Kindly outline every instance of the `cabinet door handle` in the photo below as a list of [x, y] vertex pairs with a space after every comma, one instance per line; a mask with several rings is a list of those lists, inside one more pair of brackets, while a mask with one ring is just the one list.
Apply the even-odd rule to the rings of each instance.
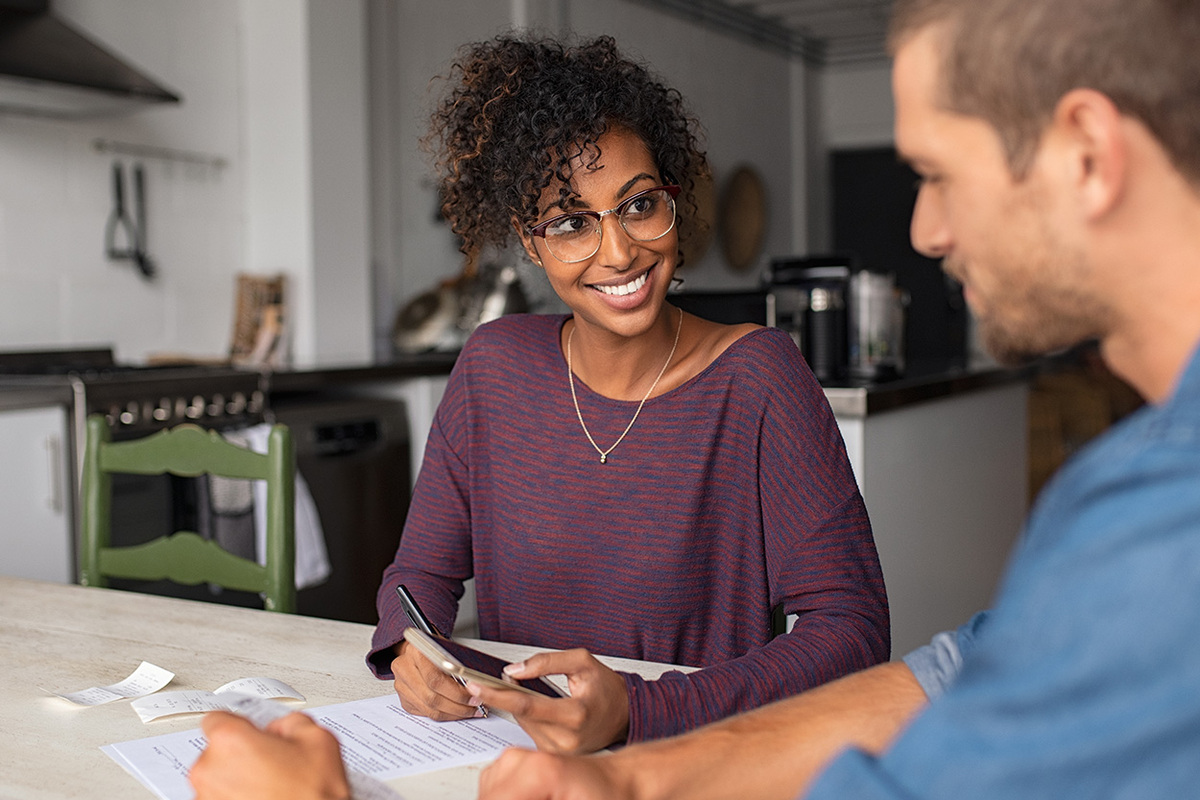
[[47, 453], [47, 464], [50, 472], [49, 479], [50, 494], [47, 499], [47, 505], [56, 514], [64, 512], [64, 499], [62, 471], [62, 453], [61, 440], [59, 436], [52, 434], [46, 437], [45, 446]]

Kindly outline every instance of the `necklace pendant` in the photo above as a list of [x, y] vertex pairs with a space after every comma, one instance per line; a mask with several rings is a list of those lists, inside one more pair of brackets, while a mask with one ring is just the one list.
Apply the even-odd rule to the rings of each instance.
[[601, 464], [605, 464], [606, 463], [607, 455], [605, 454], [601, 454], [599, 459]]

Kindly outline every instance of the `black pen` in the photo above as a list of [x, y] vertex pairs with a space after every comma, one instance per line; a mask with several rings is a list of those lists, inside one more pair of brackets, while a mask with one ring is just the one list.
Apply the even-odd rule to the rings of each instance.
[[396, 590], [405, 613], [413, 626], [430, 636], [437, 636], [441, 635], [432, 623], [422, 611], [414, 598], [405, 585], [399, 584]]
[[[405, 585], [399, 584], [396, 590], [402, 606], [412, 625], [429, 636], [438, 637], [442, 636], [437, 629], [422, 611], [414, 598]], [[487, 708], [481, 704], [479, 708], [485, 718], [489, 716]], [[455, 680], [465, 687], [465, 680], [455, 676]]]

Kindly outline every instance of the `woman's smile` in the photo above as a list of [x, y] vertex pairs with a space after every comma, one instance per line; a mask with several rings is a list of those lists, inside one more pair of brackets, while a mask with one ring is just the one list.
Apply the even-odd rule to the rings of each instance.
[[620, 276], [609, 279], [602, 283], [585, 284], [601, 296], [601, 300], [608, 306], [617, 310], [627, 310], [638, 307], [651, 296], [653, 289], [651, 278], [655, 266], [637, 273], [634, 277]]
[[593, 286], [604, 294], [620, 296], [626, 295], [634, 293], [645, 285], [647, 279], [648, 271], [626, 283], [615, 285], [595, 285]]

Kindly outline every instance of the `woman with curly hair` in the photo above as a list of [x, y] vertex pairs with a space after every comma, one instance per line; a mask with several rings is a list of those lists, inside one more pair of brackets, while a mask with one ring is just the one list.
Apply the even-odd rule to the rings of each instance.
[[[681, 97], [603, 38], [577, 45], [508, 36], [467, 47], [453, 68], [454, 84], [434, 114], [430, 142], [439, 154], [443, 209], [470, 260], [484, 249], [519, 242], [570, 310], [569, 315], [511, 315], [479, 327], [464, 347], [437, 411], [396, 559], [385, 572], [378, 598], [380, 618], [367, 662], [380, 678], [392, 678], [406, 710], [438, 720], [481, 714], [478, 697], [443, 674], [404, 641], [405, 617], [395, 591], [404, 583], [439, 629], [451, 631], [465, 580], [474, 576], [483, 638], [571, 651], [538, 654], [508, 669], [514, 677], [566, 674], [572, 697], [554, 700], [501, 690], [487, 694], [488, 703], [512, 712], [541, 749], [576, 753], [676, 733], [884, 661], [889, 656], [889, 619], [881, 572], [864, 506], [825, 396], [788, 336], [777, 329], [709, 322], [671, 306], [667, 292], [696, 219], [695, 184], [709, 169]], [[650, 681], [606, 668], [588, 652], [702, 667]], [[775, 610], [798, 618], [791, 631], [772, 638]]]

